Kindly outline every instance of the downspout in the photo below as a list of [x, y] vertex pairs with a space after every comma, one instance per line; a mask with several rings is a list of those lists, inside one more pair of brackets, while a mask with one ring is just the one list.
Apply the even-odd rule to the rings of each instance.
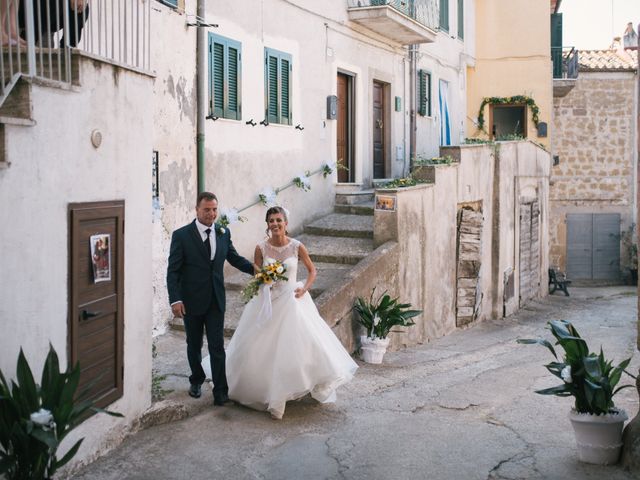
[[[206, 64], [207, 47], [206, 36], [206, 29], [199, 26], [197, 28], [197, 43], [196, 48], [197, 62], [196, 66], [197, 86], [197, 134], [196, 138], [197, 144], [197, 175], [198, 193], [205, 190], [205, 133], [206, 109], [207, 107], [205, 94], [206, 90], [206, 79], [207, 75]], [[197, 5], [197, 19], [204, 19], [206, 14], [205, 0], [198, 0]]]
[[409, 157], [409, 172], [412, 172], [416, 153], [416, 55], [417, 49], [416, 45], [409, 45], [409, 102], [410, 108]]

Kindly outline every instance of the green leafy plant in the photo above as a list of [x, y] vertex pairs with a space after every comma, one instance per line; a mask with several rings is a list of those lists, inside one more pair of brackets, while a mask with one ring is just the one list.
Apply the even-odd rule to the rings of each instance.
[[[548, 321], [548, 327], [556, 340], [556, 345], [560, 345], [565, 352], [563, 361], [553, 361], [545, 366], [552, 374], [563, 381], [562, 385], [535, 391], [539, 394], [566, 397], [573, 396], [575, 400], [575, 409], [578, 413], [605, 414], [612, 412], [614, 408], [613, 396], [620, 390], [632, 386], [626, 385], [616, 388], [623, 372], [631, 376], [625, 369], [629, 365], [630, 359], [623, 360], [619, 365], [614, 367], [611, 361], [606, 360], [601, 348], [599, 354], [590, 353], [586, 341], [582, 339], [575, 328], [570, 322], [563, 320]], [[557, 360], [558, 356], [552, 344], [543, 338], [536, 339], [518, 339], [517, 342], [523, 344], [538, 344], [547, 347]]]
[[503, 104], [525, 104], [531, 109], [532, 119], [535, 126], [538, 127], [539, 121], [539, 108], [531, 97], [519, 95], [508, 97], [484, 97], [478, 113], [477, 121], [478, 129], [483, 131], [484, 127], [484, 107], [488, 104], [498, 105]]
[[76, 395], [80, 377], [80, 366], [77, 364], [63, 373], [59, 370], [58, 356], [51, 345], [45, 361], [40, 385], [36, 384], [31, 370], [21, 348], [17, 363], [16, 376], [17, 383], [12, 380], [10, 386], [0, 370], [0, 475], [5, 475], [7, 479], [51, 479], [58, 469], [70, 461], [77, 452], [83, 440], [78, 440], [61, 459], [57, 459], [57, 451], [62, 441], [86, 416], [89, 411], [101, 412], [114, 416], [123, 417], [119, 414], [94, 407], [92, 401], [86, 398], [93, 383], [86, 386]]
[[389, 333], [394, 326], [411, 326], [415, 323], [410, 319], [421, 314], [423, 310], [410, 310], [411, 304], [404, 304], [400, 303], [398, 298], [392, 298], [385, 291], [375, 300], [375, 289], [374, 287], [368, 300], [358, 297], [356, 300], [354, 308], [357, 314], [357, 320], [366, 328], [368, 337], [375, 338], [386, 338]]
[[428, 158], [417, 155], [414, 160], [414, 166], [437, 165], [449, 165], [455, 161], [450, 155], [446, 155], [441, 157], [432, 157]]

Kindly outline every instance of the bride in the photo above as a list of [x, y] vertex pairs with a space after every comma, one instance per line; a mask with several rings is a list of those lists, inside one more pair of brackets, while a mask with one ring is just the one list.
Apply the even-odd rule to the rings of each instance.
[[[282, 419], [286, 402], [309, 394], [321, 403], [335, 402], [335, 389], [350, 380], [358, 367], [320, 315], [308, 292], [316, 277], [316, 270], [304, 245], [300, 242], [287, 236], [287, 211], [279, 206], [268, 208], [266, 218], [268, 238], [255, 247], [255, 265], [263, 265], [277, 260], [285, 265], [288, 280], [276, 282], [269, 292], [264, 291], [270, 287], [261, 288], [260, 293], [247, 304], [227, 349], [227, 373], [230, 398], [251, 408], [269, 412], [274, 419]], [[308, 269], [308, 277], [304, 285], [295, 279], [299, 260]]]

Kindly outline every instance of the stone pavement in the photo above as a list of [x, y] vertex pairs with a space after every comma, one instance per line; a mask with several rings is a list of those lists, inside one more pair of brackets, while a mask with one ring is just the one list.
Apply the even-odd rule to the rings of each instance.
[[[176, 391], [164, 403], [181, 403], [186, 419], [145, 429], [127, 438], [121, 446], [80, 471], [74, 478], [91, 480], [124, 479], [442, 479], [450, 480], [499, 479], [631, 479], [619, 466], [596, 466], [579, 463], [568, 414], [572, 399], [536, 395], [533, 390], [555, 385], [557, 380], [542, 366], [553, 358], [542, 346], [516, 344], [515, 339], [539, 336], [551, 337], [544, 327], [547, 320], [566, 319], [573, 322], [594, 351], [602, 344], [606, 356], [616, 362], [633, 355], [630, 371], [637, 372], [640, 362], [636, 349], [637, 296], [633, 287], [571, 288], [571, 297], [556, 295], [532, 303], [512, 317], [498, 321], [488, 321], [418, 347], [386, 354], [383, 365], [362, 365], [353, 381], [339, 390], [337, 404], [321, 405], [310, 399], [288, 403], [283, 421], [274, 421], [266, 414], [238, 406], [212, 407], [209, 394], [196, 401], [185, 395], [186, 379], [175, 376]], [[624, 389], [614, 398], [633, 417], [639, 409], [635, 389]], [[181, 349], [165, 360], [180, 365], [184, 340], [160, 338], [158, 349], [167, 348], [171, 342]], [[622, 382], [633, 383], [626, 375]]]

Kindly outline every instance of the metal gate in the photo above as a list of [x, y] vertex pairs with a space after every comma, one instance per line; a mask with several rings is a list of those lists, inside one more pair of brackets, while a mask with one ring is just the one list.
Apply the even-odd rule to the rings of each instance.
[[597, 214], [588, 213], [584, 214], [567, 214], [567, 276], [572, 279], [591, 280], [620, 280], [621, 276], [620, 263], [620, 214]]

